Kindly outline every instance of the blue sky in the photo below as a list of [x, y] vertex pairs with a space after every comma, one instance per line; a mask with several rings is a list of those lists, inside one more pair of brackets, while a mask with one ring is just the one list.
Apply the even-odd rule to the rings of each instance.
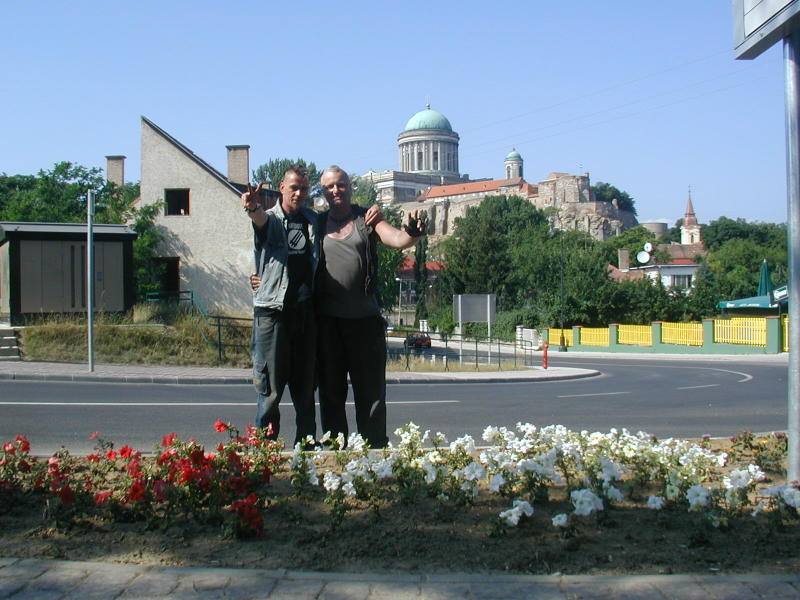
[[515, 146], [524, 158], [526, 179], [536, 183], [552, 172], [589, 173], [593, 182], [609, 182], [635, 197], [640, 221], [682, 218], [690, 185], [698, 220], [706, 223], [721, 216], [771, 222], [786, 221], [783, 51], [780, 43], [753, 61], [734, 61], [731, 4], [728, 0], [579, 0], [490, 3], [485, 1], [323, 2], [216, 1], [64, 2], [10, 0], [4, 3], [0, 25], [1, 173], [34, 173], [63, 160], [105, 168], [105, 154], [126, 154], [126, 179], [139, 180], [140, 115], [146, 116], [220, 170], [226, 170], [226, 144], [251, 144], [251, 168], [276, 157], [302, 157], [323, 166], [334, 163], [356, 173], [397, 169], [397, 134], [426, 101], [446, 115], [459, 135], [461, 171], [473, 177], [501, 178], [503, 157]]

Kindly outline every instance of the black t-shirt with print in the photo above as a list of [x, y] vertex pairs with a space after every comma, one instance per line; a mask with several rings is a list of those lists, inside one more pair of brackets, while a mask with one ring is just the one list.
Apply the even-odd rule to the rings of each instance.
[[309, 234], [309, 223], [300, 211], [287, 215], [288, 266], [288, 285], [284, 301], [285, 306], [301, 301], [308, 300], [311, 296], [311, 252]]

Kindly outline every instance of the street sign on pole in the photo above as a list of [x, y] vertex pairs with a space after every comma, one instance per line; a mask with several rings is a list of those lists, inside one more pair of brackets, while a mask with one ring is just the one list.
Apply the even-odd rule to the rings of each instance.
[[87, 304], [87, 316], [88, 364], [89, 372], [94, 372], [94, 349], [93, 347], [94, 337], [93, 327], [94, 323], [94, 264], [93, 241], [93, 219], [95, 210], [94, 195], [94, 190], [87, 190], [87, 242], [86, 259], [87, 263], [86, 274]]
[[789, 315], [790, 319], [788, 377], [788, 469], [787, 476], [789, 481], [800, 480], [800, 301], [800, 222], [800, 0], [734, 0], [734, 32], [735, 54], [737, 59], [753, 59], [783, 38], [785, 85], [785, 103], [788, 219], [789, 231]]

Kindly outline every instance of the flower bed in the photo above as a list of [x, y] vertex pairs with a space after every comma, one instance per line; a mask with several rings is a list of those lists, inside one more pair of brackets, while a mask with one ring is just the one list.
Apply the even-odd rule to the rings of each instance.
[[[196, 442], [169, 433], [151, 456], [124, 445], [118, 449], [95, 433], [96, 451], [85, 457], [72, 457], [64, 450], [45, 460], [29, 456], [29, 443], [22, 435], [2, 445], [0, 458], [0, 532], [0, 555], [51, 555], [93, 559], [343, 570], [508, 570], [524, 572], [673, 572], [711, 568], [772, 571], [797, 569], [799, 485], [766, 481], [780, 466], [767, 450], [786, 438], [760, 439], [739, 435], [726, 451], [711, 448], [711, 441], [659, 440], [642, 432], [575, 432], [556, 425], [542, 428], [519, 423], [515, 430], [487, 426], [480, 448], [469, 435], [450, 441], [409, 424], [397, 430], [398, 443], [386, 450], [370, 451], [359, 437], [326, 441], [331, 451], [304, 451], [298, 447], [288, 454], [260, 429], [249, 428], [243, 436], [219, 420], [214, 428], [227, 438], [211, 453]], [[112, 533], [118, 548], [79, 556], [72, 540], [93, 541], [98, 533]], [[122, 549], [126, 542], [140, 545], [139, 554]], [[159, 553], [149, 548], [154, 541], [166, 549]]]

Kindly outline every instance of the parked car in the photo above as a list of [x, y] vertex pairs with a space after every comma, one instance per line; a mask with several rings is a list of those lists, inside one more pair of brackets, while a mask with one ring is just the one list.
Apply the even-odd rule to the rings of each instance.
[[420, 332], [416, 332], [407, 334], [404, 344], [406, 348], [418, 349], [431, 348], [431, 338], [427, 334]]

